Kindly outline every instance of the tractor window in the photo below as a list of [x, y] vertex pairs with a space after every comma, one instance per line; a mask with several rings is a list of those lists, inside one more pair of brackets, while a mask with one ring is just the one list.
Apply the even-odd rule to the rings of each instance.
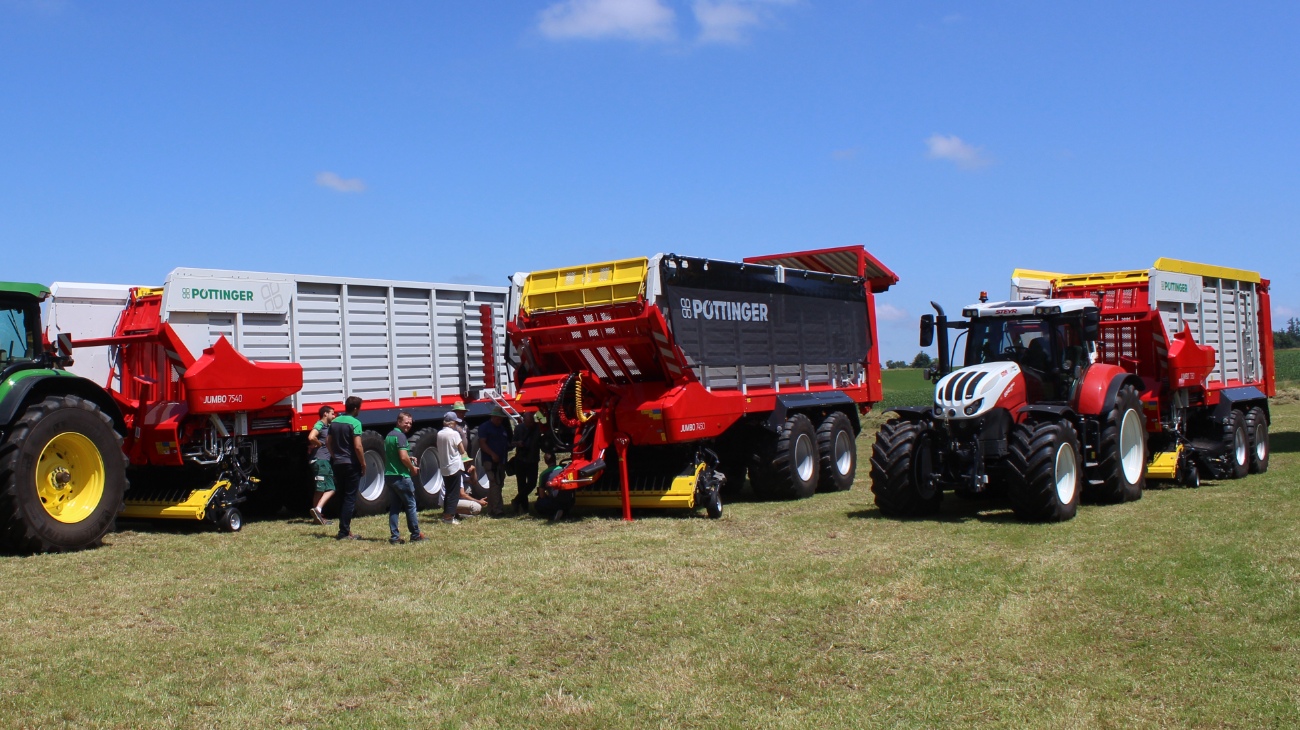
[[991, 318], [972, 320], [967, 343], [965, 365], [1004, 361], [1016, 362], [1027, 368], [1043, 371], [1051, 370], [1051, 328], [1045, 321], [1038, 319], [1012, 319]]
[[33, 338], [34, 329], [29, 320], [29, 308], [22, 303], [0, 301], [0, 367], [19, 360], [31, 360], [38, 352]]

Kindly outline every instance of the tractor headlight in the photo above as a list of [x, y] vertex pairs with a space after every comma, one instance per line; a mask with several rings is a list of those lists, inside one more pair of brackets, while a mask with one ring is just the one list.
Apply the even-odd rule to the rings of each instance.
[[983, 400], [981, 397], [965, 407], [964, 410], [965, 415], [970, 416], [975, 414], [979, 410], [982, 405]]

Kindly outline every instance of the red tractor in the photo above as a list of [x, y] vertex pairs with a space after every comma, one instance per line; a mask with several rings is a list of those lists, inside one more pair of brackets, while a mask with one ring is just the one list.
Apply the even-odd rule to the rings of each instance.
[[[980, 302], [964, 309], [965, 322], [949, 322], [940, 307], [922, 319], [922, 346], [929, 346], [939, 332], [939, 362], [929, 375], [937, 380], [933, 405], [893, 410], [899, 415], [884, 425], [873, 448], [871, 477], [877, 505], [886, 515], [911, 516], [937, 512], [945, 489], [976, 495], [992, 488], [1004, 489], [1015, 514], [1023, 520], [1058, 521], [1073, 518], [1081, 496], [1103, 503], [1139, 500], [1148, 477], [1196, 485], [1202, 475], [1231, 479], [1268, 468], [1268, 398], [1273, 392], [1272, 349], [1263, 333], [1271, 332], [1267, 281], [1250, 272], [1160, 258], [1150, 270], [1077, 275], [1016, 271], [1012, 302]], [[948, 330], [965, 339], [963, 367], [951, 372]]]

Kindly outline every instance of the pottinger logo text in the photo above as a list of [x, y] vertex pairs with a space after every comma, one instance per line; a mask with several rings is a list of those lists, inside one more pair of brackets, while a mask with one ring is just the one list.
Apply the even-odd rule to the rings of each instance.
[[719, 300], [704, 300], [683, 298], [679, 301], [683, 318], [732, 321], [745, 321], [764, 322], [768, 321], [768, 304]]
[[1189, 293], [1189, 287], [1186, 283], [1167, 281], [1161, 281], [1161, 289], [1165, 291], [1173, 291], [1181, 293]]
[[211, 288], [207, 289], [191, 288], [182, 288], [182, 299], [208, 300], [215, 301], [254, 301], [254, 293], [249, 290], [219, 289]]

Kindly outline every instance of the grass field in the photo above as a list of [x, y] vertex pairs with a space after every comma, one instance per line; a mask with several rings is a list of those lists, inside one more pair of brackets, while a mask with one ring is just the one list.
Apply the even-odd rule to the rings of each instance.
[[1273, 469], [1265, 475], [1189, 489], [1152, 489], [1139, 503], [1081, 509], [1075, 521], [1057, 525], [1020, 525], [999, 504], [948, 500], [938, 520], [884, 520], [871, 503], [863, 458], [854, 490], [794, 503], [729, 505], [722, 521], [652, 513], [629, 525], [602, 514], [555, 526], [529, 519], [471, 521], [452, 529], [429, 524], [430, 543], [389, 547], [385, 518], [361, 519], [355, 529], [369, 540], [342, 545], [305, 520], [253, 523], [238, 535], [140, 526], [110, 535], [105, 549], [79, 554], [0, 559], [7, 596], [0, 610], [0, 727], [807, 727], [986, 725], [1008, 727], [1295, 727], [1300, 719], [1300, 402], [1290, 395], [1275, 409]]

